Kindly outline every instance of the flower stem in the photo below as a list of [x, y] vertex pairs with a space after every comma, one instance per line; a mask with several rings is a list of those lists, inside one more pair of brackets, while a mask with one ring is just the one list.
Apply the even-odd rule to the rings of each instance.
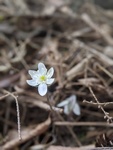
[[51, 112], [55, 112], [54, 111], [51, 104], [49, 100], [49, 95], [47, 91], [47, 100], [49, 107], [50, 105]]

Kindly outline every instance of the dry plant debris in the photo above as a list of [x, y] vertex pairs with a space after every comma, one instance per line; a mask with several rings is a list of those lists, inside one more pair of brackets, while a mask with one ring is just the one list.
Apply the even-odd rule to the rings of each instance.
[[[80, 8], [78, 12], [74, 12], [71, 8], [71, 1], [57, 0], [59, 1], [49, 0], [46, 1], [42, 0], [22, 0], [18, 1], [12, 0], [0, 0], [0, 145], [3, 150], [9, 149], [13, 150], [24, 150], [29, 149], [33, 150], [46, 148], [53, 144], [63, 146], [58, 149], [65, 149], [66, 146], [74, 148], [71, 149], [81, 149], [76, 147], [92, 144], [100, 147], [103, 146], [112, 146], [112, 142], [111, 138], [113, 125], [112, 120], [113, 122], [113, 33], [112, 29], [113, 25], [113, 10], [105, 10], [88, 1]], [[50, 114], [51, 110], [50, 106], [48, 105], [46, 96], [42, 97], [37, 93], [37, 89], [29, 87], [25, 81], [30, 78], [27, 73], [29, 69], [36, 70], [38, 62], [42, 62], [49, 68], [54, 66], [55, 72], [55, 82], [49, 88], [49, 92], [48, 94], [52, 108], [54, 112], [52, 118]], [[73, 113], [67, 115], [63, 113], [63, 108], [57, 108], [58, 104], [72, 95], [76, 95], [78, 104], [81, 110], [81, 114], [78, 116]], [[22, 140], [18, 141], [17, 128], [17, 114], [16, 114], [14, 97], [16, 97], [18, 101], [20, 109], [21, 128]], [[47, 149], [57, 149], [59, 148], [54, 146]]]
[[46, 150], [88, 150], [92, 149], [93, 150], [97, 150], [93, 148], [95, 147], [92, 145], [88, 145], [90, 146], [85, 146], [80, 148], [76, 148], [66, 147], [56, 146], [52, 146]]

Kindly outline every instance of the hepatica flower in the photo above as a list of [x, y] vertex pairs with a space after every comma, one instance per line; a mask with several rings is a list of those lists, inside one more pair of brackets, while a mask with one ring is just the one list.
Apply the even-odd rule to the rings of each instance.
[[50, 85], [54, 82], [54, 78], [52, 78], [52, 77], [54, 73], [54, 69], [52, 66], [47, 72], [47, 69], [43, 63], [39, 63], [38, 65], [38, 69], [37, 71], [33, 70], [29, 70], [28, 72], [30, 75], [32, 79], [31, 80], [27, 80], [27, 82], [30, 86], [37, 87], [38, 89], [39, 94], [42, 96], [43, 96], [47, 93], [48, 87], [48, 85]]
[[56, 106], [60, 107], [64, 107], [64, 113], [67, 115], [71, 113], [72, 112], [77, 115], [80, 115], [80, 107], [78, 103], [77, 102], [76, 97], [77, 96], [73, 95], [63, 101]]

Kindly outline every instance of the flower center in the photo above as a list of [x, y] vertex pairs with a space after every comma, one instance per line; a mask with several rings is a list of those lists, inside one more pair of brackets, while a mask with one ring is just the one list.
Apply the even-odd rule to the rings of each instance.
[[42, 75], [40, 78], [40, 80], [43, 81], [41, 82], [46, 81], [46, 76]]

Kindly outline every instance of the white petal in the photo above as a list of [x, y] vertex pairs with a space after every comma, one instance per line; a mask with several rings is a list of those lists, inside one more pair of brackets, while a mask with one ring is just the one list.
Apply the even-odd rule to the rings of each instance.
[[46, 84], [50, 84], [49, 85], [53, 83], [55, 79], [53, 78], [49, 79], [47, 79], [46, 82]]
[[71, 100], [73, 101], [70, 101], [68, 104], [68, 108], [70, 112], [72, 112], [75, 105], [75, 101]]
[[32, 78], [32, 76], [37, 72], [34, 70], [28, 70], [28, 72]]
[[47, 72], [47, 70], [44, 64], [43, 63], [39, 63], [38, 66], [39, 73], [42, 75], [45, 75]]
[[77, 97], [75, 96], [77, 95], [72, 95], [71, 98], [76, 102]]
[[44, 96], [47, 92], [47, 85], [45, 84], [40, 84], [38, 87], [38, 91], [41, 96]]
[[73, 95], [68, 98], [66, 99], [70, 101], [76, 102], [76, 95]]
[[37, 79], [40, 74], [39, 75], [39, 71], [31, 70], [29, 70], [28, 73], [30, 74], [31, 78], [36, 79]]
[[65, 105], [64, 109], [64, 113], [67, 115], [71, 113], [70, 112], [68, 108], [68, 105]]
[[37, 86], [38, 85], [35, 80], [26, 80], [27, 83], [31, 86]]
[[56, 106], [61, 107], [62, 107], [68, 104], [68, 102], [69, 101], [65, 100], [61, 102]]
[[54, 68], [53, 67], [49, 69], [47, 73], [47, 77], [50, 78], [53, 76], [54, 72]]
[[73, 110], [74, 114], [79, 115], [80, 115], [80, 106], [76, 103]]

